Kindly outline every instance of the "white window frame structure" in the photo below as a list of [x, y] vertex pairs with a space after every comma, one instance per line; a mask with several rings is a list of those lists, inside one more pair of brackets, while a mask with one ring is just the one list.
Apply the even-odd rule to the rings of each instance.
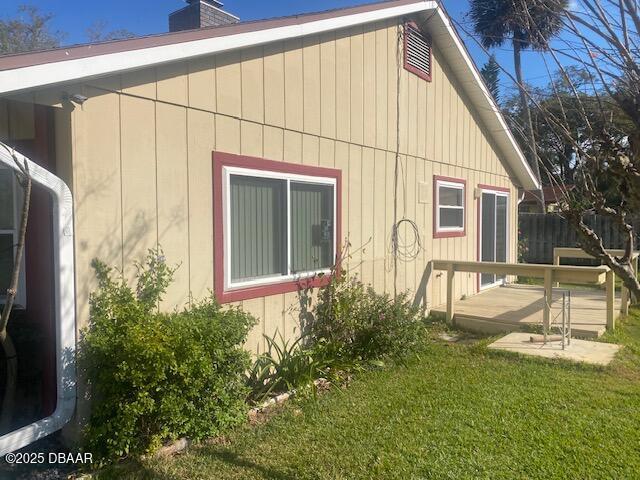
[[[496, 200], [499, 195], [507, 199], [506, 209], [507, 211], [505, 226], [506, 232], [506, 243], [505, 247], [506, 257], [506, 262], [508, 262], [510, 257], [510, 220], [509, 216], [511, 198], [510, 197], [510, 193], [502, 190], [480, 187], [479, 210], [479, 217], [480, 221], [478, 226], [479, 232], [478, 231], [479, 238], [478, 242], [479, 248], [480, 261], [482, 261], [482, 247], [483, 249], [482, 238], [483, 230], [482, 217], [483, 199], [482, 195], [486, 193], [496, 195]], [[479, 287], [480, 291], [489, 289], [506, 284], [506, 278], [501, 278], [490, 284], [482, 285], [482, 274], [479, 274]], [[497, 225], [497, 204], [494, 214], [494, 225]], [[494, 238], [494, 260], [497, 252], [497, 242]], [[494, 276], [498, 279], [498, 275]]]
[[[256, 169], [227, 166], [223, 166], [222, 170], [223, 180], [222, 190], [224, 204], [223, 209], [224, 261], [224, 285], [225, 291], [232, 291], [251, 287], [280, 284], [312, 277], [319, 274], [330, 274], [331, 268], [320, 269], [312, 271], [292, 273], [291, 242], [291, 183], [305, 183], [314, 185], [331, 186], [333, 190], [333, 256], [335, 257], [337, 249], [337, 182], [335, 178], [295, 174]], [[230, 181], [232, 175], [236, 175], [267, 179], [284, 180], [286, 184], [287, 266], [287, 274], [267, 276], [256, 279], [241, 281], [231, 281], [231, 243], [230, 226], [231, 214]]]
[[[436, 217], [436, 233], [464, 233], [466, 229], [466, 183], [447, 180], [436, 179], [436, 195], [435, 193], [436, 203], [435, 209]], [[459, 209], [463, 211], [462, 220], [462, 227], [441, 227], [441, 208], [455, 209]], [[440, 191], [441, 187], [456, 189], [462, 191], [462, 206], [440, 205]]]
[[38, 185], [50, 193], [53, 205], [53, 245], [55, 317], [56, 365], [56, 380], [57, 400], [54, 412], [49, 416], [0, 436], [0, 457], [36, 441], [60, 429], [70, 421], [74, 414], [76, 403], [76, 320], [75, 269], [74, 260], [73, 197], [67, 185], [62, 180], [14, 150], [0, 142], [0, 164], [15, 171], [18, 169], [13, 157], [21, 164], [27, 163], [34, 186]]
[[[0, 235], [12, 235], [13, 241], [13, 254], [14, 260], [17, 247], [21, 218], [21, 209], [23, 201], [23, 194], [12, 171], [7, 169], [13, 176], [11, 184], [13, 203], [13, 229], [0, 229]], [[21, 263], [19, 275], [18, 290], [16, 295], [14, 308], [26, 308], [26, 275], [25, 271], [26, 257], [26, 253], [24, 253]], [[0, 292], [0, 306], [6, 302], [7, 296], [6, 292]], [[5, 167], [0, 166], [0, 168], [5, 169]]]

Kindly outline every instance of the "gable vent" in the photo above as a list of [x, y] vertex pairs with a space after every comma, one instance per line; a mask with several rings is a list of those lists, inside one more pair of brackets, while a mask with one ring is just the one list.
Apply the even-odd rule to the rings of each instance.
[[409, 71], [428, 81], [431, 81], [432, 55], [432, 48], [430, 39], [422, 33], [417, 25], [412, 22], [406, 22], [404, 30], [404, 67]]

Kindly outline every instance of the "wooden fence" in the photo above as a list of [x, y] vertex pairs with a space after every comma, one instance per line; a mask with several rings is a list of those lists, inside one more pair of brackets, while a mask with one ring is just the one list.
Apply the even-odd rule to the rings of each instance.
[[[563, 218], [555, 214], [519, 213], [519, 251], [523, 256], [518, 260], [527, 263], [535, 263], [552, 264], [554, 259], [553, 250], [558, 247], [579, 247], [577, 234]], [[590, 215], [585, 218], [585, 222], [601, 237], [606, 248], [619, 249], [624, 247], [624, 241], [620, 232], [614, 225], [610, 218], [598, 215]], [[595, 265], [599, 263], [586, 259], [572, 260], [572, 264], [587, 265]], [[636, 233], [640, 235], [640, 217], [634, 221]]]

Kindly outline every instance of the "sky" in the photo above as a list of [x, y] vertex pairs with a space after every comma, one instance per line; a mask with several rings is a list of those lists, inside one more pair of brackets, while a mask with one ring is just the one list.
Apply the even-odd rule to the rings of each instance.
[[[139, 35], [167, 32], [168, 26], [168, 14], [184, 6], [184, 0], [120, 0], [98, 1], [76, 0], [2, 0], [3, 8], [0, 16], [6, 19], [16, 17], [18, 6], [22, 4], [34, 5], [42, 11], [53, 15], [52, 25], [54, 29], [67, 33], [64, 41], [67, 45], [87, 42], [86, 29], [97, 22], [105, 22], [108, 30], [125, 29]], [[373, 0], [226, 0], [224, 9], [245, 20], [254, 20], [370, 3]], [[536, 85], [546, 84], [548, 78], [546, 70], [537, 54], [524, 54], [523, 63], [526, 81]], [[465, 24], [469, 6], [467, 0], [444, 0], [445, 7], [454, 20]], [[488, 58], [474, 40], [461, 31], [460, 33], [478, 66], [482, 67]], [[508, 45], [494, 51], [499, 61], [505, 68], [511, 69], [513, 64], [511, 51]], [[504, 74], [501, 83], [503, 90], [510, 89], [514, 86]]]

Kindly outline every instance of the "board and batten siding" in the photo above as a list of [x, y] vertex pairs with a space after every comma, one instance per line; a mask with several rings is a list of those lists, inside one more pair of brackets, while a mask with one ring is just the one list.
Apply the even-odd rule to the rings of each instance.
[[[160, 243], [169, 262], [180, 266], [162, 304], [167, 310], [208, 294], [214, 285], [212, 150], [342, 170], [343, 179], [342, 231], [355, 249], [349, 269], [381, 292], [394, 292], [393, 258], [390, 252], [396, 150], [399, 146], [398, 219], [412, 219], [419, 228], [423, 249], [413, 262], [398, 261], [397, 289], [413, 296], [424, 289], [425, 269], [431, 259], [477, 260], [477, 204], [473, 188], [482, 183], [510, 189], [510, 260], [516, 260], [517, 190], [472, 107], [442, 57], [435, 39], [432, 83], [404, 70], [398, 57], [399, 23], [389, 21], [138, 71], [85, 83], [66, 90], [85, 94], [89, 99], [71, 113], [72, 184], [76, 203], [76, 261], [80, 328], [87, 324], [89, 294], [97, 286], [89, 263], [97, 257], [133, 276], [133, 262], [142, 259], [148, 249]], [[246, 345], [254, 352], [265, 351], [264, 334], [272, 336], [276, 330], [292, 336], [300, 323], [296, 292], [244, 301], [239, 304], [260, 319]], [[433, 239], [433, 175], [466, 179], [466, 237]], [[445, 277], [432, 272], [426, 297], [428, 308], [445, 302]], [[476, 293], [477, 275], [461, 274], [456, 277], [456, 297]]]

